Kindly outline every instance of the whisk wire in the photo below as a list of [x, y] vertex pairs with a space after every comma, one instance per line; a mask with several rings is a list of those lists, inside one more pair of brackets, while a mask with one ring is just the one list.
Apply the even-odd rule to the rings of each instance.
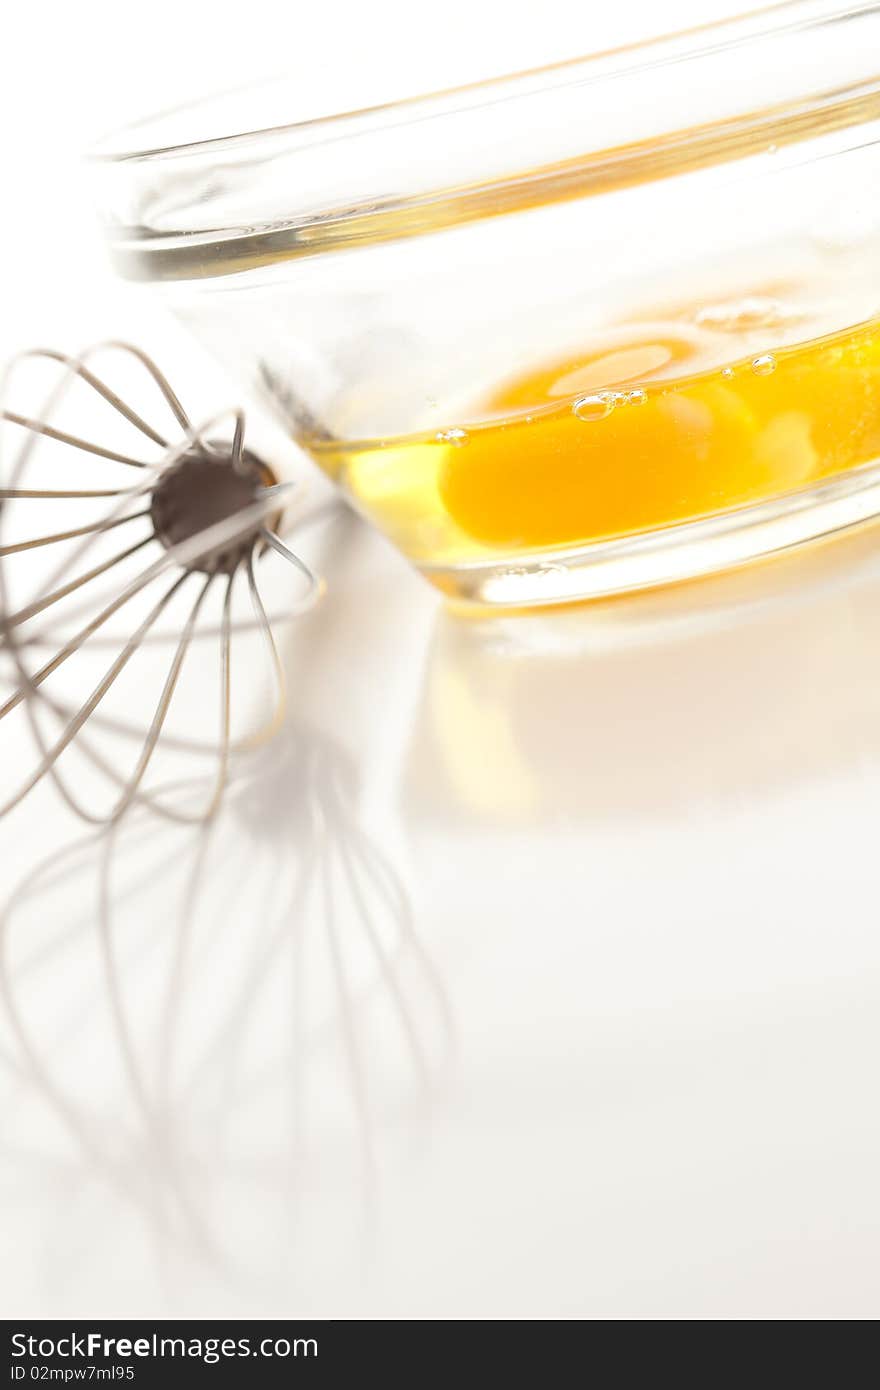
[[38, 489], [14, 489], [0, 488], [0, 500], [33, 499], [99, 499], [122, 496], [130, 493], [131, 489], [52, 490]]
[[68, 792], [56, 769], [57, 760], [72, 741], [138, 649], [141, 637], [156, 621], [180, 587], [190, 576], [186, 571], [175, 580], [153, 607], [135, 632], [128, 640], [119, 655], [88, 698], [69, 722], [55, 744], [47, 750], [34, 771], [13, 796], [0, 806], [0, 816], [5, 815], [27, 795], [47, 773], [51, 774], [64, 798], [85, 819], [92, 823], [104, 823], [106, 817], [95, 818], [78, 806]]
[[[123, 401], [119, 395], [85, 365], [85, 360], [92, 355], [91, 351], [77, 360], [57, 350], [45, 348], [28, 349], [20, 355], [20, 359], [42, 359], [55, 362], [65, 367], [68, 372], [79, 377], [130, 423], [150, 440], [164, 449], [168, 447], [168, 441], [135, 411]], [[115, 344], [111, 346], [125, 347], [130, 352], [128, 345]], [[140, 360], [144, 360], [141, 354], [137, 354]]]
[[208, 574], [187, 618], [176, 649], [146, 738], [136, 765], [128, 784], [109, 816], [110, 821], [118, 820], [135, 798], [156, 747], [176, 689], [181, 669], [191, 642], [201, 608], [215, 578], [214, 574]]
[[283, 723], [286, 705], [286, 684], [284, 670], [268, 617], [256, 581], [253, 563], [253, 553], [249, 552], [246, 559], [246, 567], [249, 591], [258, 630], [262, 632], [273, 673], [277, 693], [272, 718], [247, 742], [251, 746], [255, 746], [275, 734]]
[[[153, 536], [147, 536], [124, 550], [116, 554], [75, 579], [45, 595], [42, 599], [34, 601], [3, 620], [5, 627], [12, 628], [20, 625], [84, 586], [93, 579], [100, 576], [152, 542]], [[3, 643], [0, 635], [0, 650]]]
[[301, 558], [286, 545], [275, 532], [267, 528], [262, 528], [260, 534], [262, 538], [267, 544], [292, 565], [306, 578], [309, 586], [306, 598], [318, 597], [322, 591], [322, 581]]
[[150, 515], [150, 508], [120, 517], [111, 522], [95, 523], [77, 528], [0, 547], [0, 559], [10, 555], [78, 538], [82, 536], [102, 533]]
[[[26, 436], [14, 456], [9, 486], [0, 490], [0, 520], [7, 502], [18, 499], [106, 498], [112, 505], [98, 522], [0, 545], [0, 559], [62, 542], [77, 542], [53, 569], [40, 594], [9, 614], [5, 576], [0, 563], [0, 650], [6, 650], [13, 660], [18, 686], [0, 708], [0, 721], [22, 704], [38, 749], [38, 765], [0, 809], [2, 817], [48, 775], [71, 810], [92, 825], [114, 824], [136, 800], [172, 820], [200, 823], [214, 815], [229, 777], [231, 749], [250, 749], [276, 731], [284, 719], [285, 675], [254, 571], [254, 557], [272, 548], [307, 580], [306, 592], [285, 616], [307, 610], [322, 593], [322, 581], [276, 534], [280, 509], [294, 484], [274, 482], [270, 470], [244, 447], [245, 415], [240, 409], [225, 411], [195, 425], [164, 376], [147, 355], [131, 345], [110, 340], [73, 357], [42, 347], [19, 355], [3, 376], [5, 386], [16, 363], [37, 357], [58, 364], [63, 370], [36, 416], [2, 408], [0, 420], [25, 430]], [[160, 742], [186, 657], [197, 631], [203, 639], [211, 628], [199, 622], [207, 595], [221, 572], [227, 574], [219, 629], [219, 743], [192, 744], [193, 751], [211, 752], [217, 760], [206, 808], [191, 814], [169, 804], [142, 785]], [[174, 635], [175, 648], [145, 733], [97, 713], [95, 723], [138, 735], [140, 746], [131, 772], [123, 773], [93, 745], [84, 728], [137, 651], [155, 636], [150, 632], [186, 581], [198, 572], [204, 579], [179, 632]], [[40, 439], [48, 439], [103, 459], [146, 470], [144, 480], [131, 487], [92, 489], [32, 489], [18, 485]], [[232, 633], [252, 626], [261, 632], [277, 692], [271, 717], [254, 735], [233, 744], [231, 735]], [[78, 379], [164, 453], [156, 463], [148, 463], [49, 422], [64, 394]], [[173, 446], [86, 364], [99, 352], [115, 348], [140, 363], [155, 383], [185, 436]], [[92, 638], [95, 646], [124, 643], [87, 700], [69, 706], [40, 687]], [[76, 738], [79, 751], [119, 790], [108, 813], [93, 815], [63, 775], [58, 760]], [[173, 566], [181, 571], [127, 638], [97, 633], [134, 598]], [[104, 533], [148, 518], [150, 534], [79, 573], [79, 566]], [[116, 591], [97, 594], [87, 587], [152, 543], [162, 545], [162, 553]], [[232, 623], [233, 590], [244, 569], [254, 617], [251, 624]], [[33, 633], [25, 625], [65, 600], [63, 635], [52, 619]], [[52, 644], [51, 657], [33, 672], [25, 658], [27, 650]], [[53, 743], [45, 734], [37, 703], [62, 726]], [[221, 469], [218, 493], [203, 471], [207, 459]], [[218, 428], [232, 418], [232, 443], [218, 443]], [[71, 634], [69, 624], [88, 612], [88, 619]], [[232, 485], [230, 469], [241, 479]], [[174, 746], [191, 747], [178, 738]]]
[[141, 469], [153, 469], [154, 465], [100, 445], [49, 425], [37, 419], [3, 409], [0, 416], [3, 420], [27, 430], [33, 434], [44, 437], [106, 460]]

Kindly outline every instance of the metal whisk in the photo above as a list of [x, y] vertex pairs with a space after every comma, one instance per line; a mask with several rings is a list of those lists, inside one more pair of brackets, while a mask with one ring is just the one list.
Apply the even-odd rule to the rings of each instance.
[[[21, 710], [37, 746], [37, 761], [12, 792], [0, 793], [0, 816], [13, 809], [43, 778], [50, 777], [70, 809], [92, 825], [115, 822], [137, 798], [177, 821], [209, 818], [220, 802], [233, 748], [258, 742], [282, 722], [284, 675], [257, 578], [257, 561], [273, 552], [293, 566], [303, 586], [285, 618], [312, 607], [323, 587], [307, 565], [281, 541], [278, 530], [293, 484], [279, 482], [271, 469], [244, 445], [245, 414], [236, 408], [194, 426], [165, 376], [145, 353], [125, 342], [96, 345], [76, 357], [42, 348], [17, 355], [2, 381], [3, 487], [0, 491], [0, 654], [9, 671], [13, 691], [0, 705], [0, 724]], [[219, 648], [214, 677], [219, 695], [219, 726], [215, 737], [198, 745], [216, 760], [211, 790], [202, 809], [185, 813], [143, 785], [160, 740], [180, 746], [165, 730], [188, 653], [196, 636], [217, 639]], [[232, 737], [231, 649], [233, 633], [259, 633], [277, 691], [274, 713], [258, 731], [239, 741]], [[152, 392], [170, 418], [171, 431], [156, 428], [92, 367], [101, 354], [132, 376], [132, 389]], [[93, 777], [112, 786], [113, 804], [97, 812], [86, 803], [81, 779], [71, 779], [61, 762], [68, 750], [85, 755]], [[73, 386], [103, 418], [101, 440], [67, 428], [60, 411]], [[79, 660], [87, 666], [103, 650], [116, 646], [116, 654], [85, 694], [74, 699], [57, 689]], [[132, 765], [123, 771], [91, 735], [99, 727], [133, 735], [140, 745]], [[158, 672], [154, 656], [142, 667], [134, 659], [165, 642], [172, 652], [145, 717], [134, 724], [128, 714]], [[22, 409], [14, 393], [25, 366], [54, 374], [32, 409]], [[128, 692], [123, 718], [107, 716], [107, 697], [127, 680]], [[57, 530], [23, 518], [55, 516], [62, 507], [65, 524]], [[239, 618], [233, 608], [244, 590], [250, 617]], [[70, 525], [72, 507], [89, 513], [86, 523]]]

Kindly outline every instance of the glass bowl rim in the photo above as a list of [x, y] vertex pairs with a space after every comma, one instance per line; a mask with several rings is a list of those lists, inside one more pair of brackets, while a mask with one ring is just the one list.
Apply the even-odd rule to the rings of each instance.
[[[772, 38], [880, 11], [877, 0], [846, 4], [844, 0], [777, 0], [773, 3], [592, 53], [510, 73], [392, 100], [294, 121], [255, 126], [212, 136], [152, 143], [145, 138], [150, 129], [192, 111], [207, 110], [234, 96], [244, 96], [266, 85], [262, 82], [251, 82], [158, 110], [113, 130], [96, 142], [85, 154], [89, 162], [107, 165], [213, 152], [299, 133], [320, 140], [325, 134], [344, 135], [344, 124], [379, 118], [392, 125], [397, 117], [415, 121], [427, 114], [460, 114], [489, 96], [494, 102], [564, 86], [578, 86], [623, 75], [630, 77], [661, 65], [721, 53]], [[276, 75], [269, 84], [283, 80]]]

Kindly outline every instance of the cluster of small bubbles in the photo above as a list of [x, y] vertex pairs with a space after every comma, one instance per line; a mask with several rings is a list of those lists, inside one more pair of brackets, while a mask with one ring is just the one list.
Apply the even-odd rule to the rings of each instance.
[[722, 370], [721, 374], [723, 378], [730, 380], [734, 378], [735, 374], [733, 367], [729, 366], [725, 366]]
[[776, 360], [774, 356], [768, 353], [754, 358], [751, 364], [751, 369], [754, 374], [760, 376], [767, 376], [773, 373], [776, 367]]
[[777, 299], [763, 296], [750, 296], [739, 300], [703, 306], [695, 315], [694, 320], [698, 326], [721, 332], [738, 332], [755, 328], [774, 326], [786, 320], [789, 316], [784, 306]]
[[648, 399], [647, 391], [639, 387], [628, 391], [619, 391], [607, 390], [580, 397], [572, 405], [572, 411], [577, 418], [585, 422], [601, 420], [609, 415], [615, 408], [626, 405], [644, 405]]
[[469, 437], [466, 430], [456, 427], [438, 432], [435, 437], [438, 442], [452, 445], [456, 447], [461, 447], [465, 445], [469, 442]]
[[602, 392], [579, 397], [572, 405], [572, 412], [580, 420], [586, 422], [597, 421], [607, 417], [615, 406], [615, 395], [611, 392]]

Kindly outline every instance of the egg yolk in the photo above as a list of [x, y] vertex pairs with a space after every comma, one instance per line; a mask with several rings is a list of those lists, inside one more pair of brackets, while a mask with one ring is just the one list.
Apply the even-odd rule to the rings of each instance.
[[523, 372], [488, 392], [474, 413], [485, 422], [467, 431], [467, 446], [446, 446], [436, 480], [442, 505], [460, 530], [489, 547], [541, 547], [571, 544], [680, 522], [767, 498], [880, 456], [880, 324], [873, 322], [858, 329], [706, 370], [697, 338], [684, 330], [641, 326], [610, 334], [581, 353]]

